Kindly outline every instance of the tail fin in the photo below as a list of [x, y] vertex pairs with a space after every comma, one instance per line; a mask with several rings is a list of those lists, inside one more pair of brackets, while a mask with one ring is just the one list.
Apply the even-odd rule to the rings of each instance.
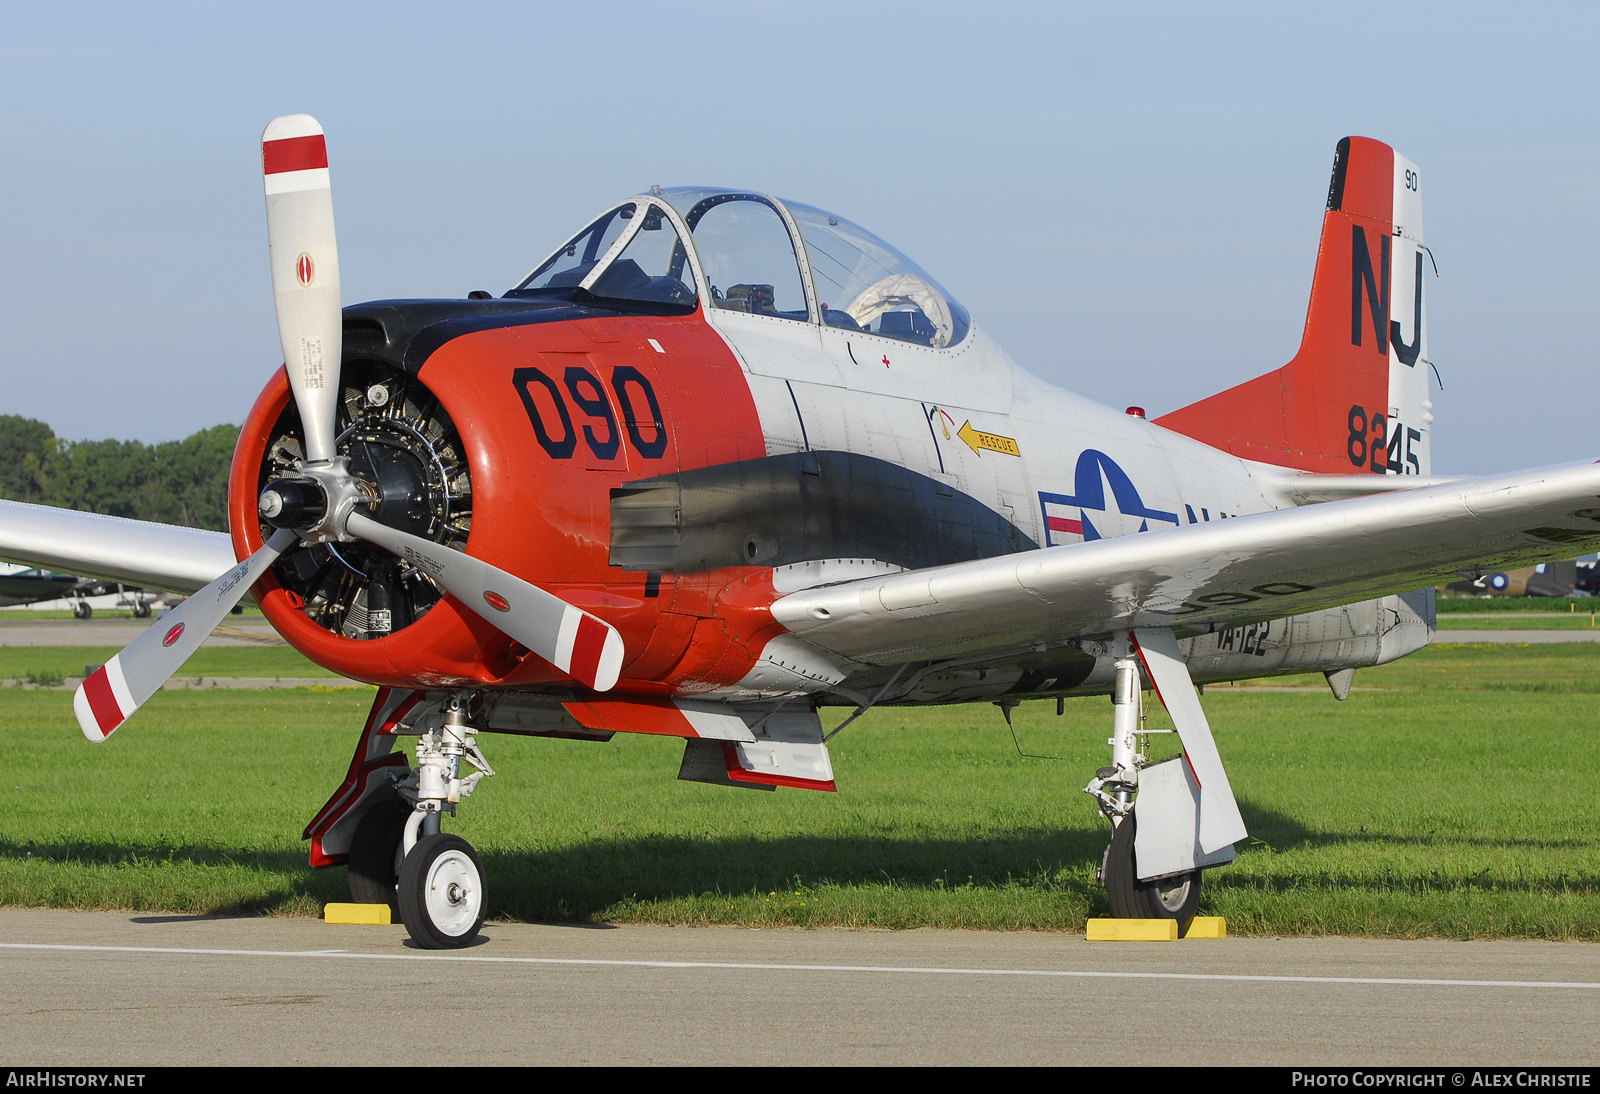
[[1423, 245], [1419, 170], [1385, 144], [1368, 138], [1348, 137], [1338, 143], [1305, 328], [1299, 352], [1286, 366], [1156, 419], [1158, 424], [1244, 458], [1322, 473], [1429, 474], [1431, 422], [1423, 283]]

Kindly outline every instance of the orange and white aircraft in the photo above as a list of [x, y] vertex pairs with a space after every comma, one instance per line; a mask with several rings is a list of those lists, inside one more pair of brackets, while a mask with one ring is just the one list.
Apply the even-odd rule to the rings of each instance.
[[[465, 946], [482, 924], [487, 888], [477, 853], [439, 823], [493, 771], [477, 743], [489, 731], [600, 740], [628, 731], [685, 738], [681, 777], [741, 787], [835, 789], [819, 707], [998, 702], [1109, 692], [1113, 703], [1112, 759], [1086, 786], [1115, 828], [1102, 873], [1114, 915], [1192, 918], [1204, 869], [1227, 862], [1246, 831], [1195, 689], [1197, 683], [1320, 669], [1342, 699], [1356, 668], [1391, 661], [1431, 641], [1434, 583], [1591, 550], [1600, 544], [1600, 465], [1589, 462], [1476, 480], [1433, 477], [1419, 170], [1377, 140], [1350, 138], [1338, 144], [1303, 342], [1290, 364], [1155, 420], [1098, 406], [1042, 381], [1015, 365], [939, 284], [893, 247], [838, 215], [763, 194], [711, 188], [652, 189], [609, 208], [500, 298], [383, 301], [342, 308], [326, 145], [312, 117], [273, 120], [262, 143], [271, 267], [285, 361], [249, 410], [231, 470], [229, 536], [3, 502], [0, 558], [195, 594], [83, 683], [75, 707], [86, 736], [103, 741], [163, 683], [248, 590], [283, 638], [322, 666], [380, 687], [344, 781], [306, 830], [315, 866], [347, 862], [354, 899], [391, 902], [423, 946]], [[1182, 760], [1148, 763], [1140, 734], [1141, 673], [1170, 710], [1183, 744]]]

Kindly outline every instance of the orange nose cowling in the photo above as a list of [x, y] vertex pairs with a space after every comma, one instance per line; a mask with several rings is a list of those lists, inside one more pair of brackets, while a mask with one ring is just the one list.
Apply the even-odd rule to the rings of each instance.
[[[459, 427], [470, 471], [474, 504], [468, 551], [593, 613], [617, 628], [627, 649], [619, 691], [656, 694], [708, 690], [737, 681], [748, 671], [774, 626], [761, 603], [770, 599], [770, 577], [759, 566], [694, 574], [648, 574], [609, 566], [611, 489], [624, 482], [767, 454], [747, 382], [727, 347], [698, 314], [688, 317], [610, 318], [499, 327], [454, 338], [432, 353], [419, 375]], [[370, 683], [404, 687], [560, 685], [564, 676], [448, 596], [410, 625], [383, 638], [355, 639], [328, 631], [308, 618], [271, 573], [252, 590], [265, 615], [290, 644], [329, 670]], [[242, 430], [230, 475], [230, 521], [235, 552], [242, 559], [263, 543], [256, 506], [268, 444], [291, 399], [286, 373], [280, 368], [259, 396]], [[617, 383], [617, 371], [642, 377], [655, 395], [668, 443], [660, 445], [639, 384]], [[550, 380], [529, 384], [530, 369]]]

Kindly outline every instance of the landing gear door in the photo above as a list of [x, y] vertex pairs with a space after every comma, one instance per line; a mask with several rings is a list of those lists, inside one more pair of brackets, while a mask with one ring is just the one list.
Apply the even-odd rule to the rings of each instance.
[[1197, 840], [1202, 849], [1219, 851], [1248, 836], [1214, 740], [1172, 630], [1159, 628], [1134, 631], [1135, 648], [1157, 693], [1170, 714], [1184, 747], [1185, 764], [1199, 788], [1201, 810], [1197, 826]]
[[1200, 788], [1181, 754], [1140, 769], [1136, 807], [1139, 823], [1135, 830], [1135, 858], [1138, 881], [1147, 881], [1187, 873], [1195, 869], [1226, 864], [1235, 858], [1234, 845], [1228, 844], [1208, 854], [1199, 845]]

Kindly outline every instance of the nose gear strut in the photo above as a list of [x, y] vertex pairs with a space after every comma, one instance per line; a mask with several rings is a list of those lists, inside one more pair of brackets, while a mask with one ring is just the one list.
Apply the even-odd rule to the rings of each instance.
[[[401, 793], [409, 798], [414, 793], [415, 805], [404, 832], [401, 852], [408, 856], [421, 838], [440, 832], [440, 816], [447, 811], [453, 816], [458, 803], [473, 792], [480, 780], [495, 773], [476, 744], [477, 728], [468, 720], [468, 692], [458, 691], [450, 694], [441, 707], [441, 726], [420, 736], [416, 748], [417, 765], [411, 776], [398, 784]], [[463, 758], [478, 770], [461, 778], [460, 764]]]

